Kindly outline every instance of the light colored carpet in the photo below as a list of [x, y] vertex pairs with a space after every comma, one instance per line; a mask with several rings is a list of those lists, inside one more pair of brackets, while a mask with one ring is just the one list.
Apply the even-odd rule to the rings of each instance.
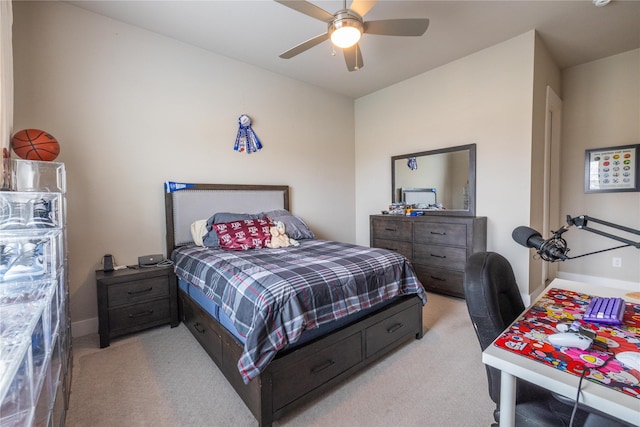
[[[429, 293], [429, 301], [424, 310], [425, 337], [421, 340], [412, 340], [362, 373], [356, 375], [324, 395], [275, 422], [274, 426], [346, 426], [408, 426], [450, 426], [463, 427], [488, 426], [492, 420], [493, 403], [489, 399], [484, 366], [481, 362], [480, 348], [467, 313], [465, 301]], [[67, 427], [155, 426], [256, 426], [257, 422], [208, 356], [182, 323], [178, 328], [161, 327], [113, 341], [110, 347], [98, 350], [98, 336], [94, 335], [74, 340], [74, 366], [70, 405], [66, 422]]]

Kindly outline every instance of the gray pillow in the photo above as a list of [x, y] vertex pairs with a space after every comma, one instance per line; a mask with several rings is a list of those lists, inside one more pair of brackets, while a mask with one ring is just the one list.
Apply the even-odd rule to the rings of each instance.
[[281, 221], [285, 226], [285, 231], [288, 236], [296, 240], [312, 239], [316, 238], [313, 233], [301, 218], [293, 215], [288, 210], [275, 210], [273, 211], [265, 212], [264, 215], [273, 221]]
[[219, 246], [219, 240], [216, 232], [212, 228], [212, 224], [231, 222], [240, 220], [251, 219], [257, 219], [265, 217], [264, 213], [255, 214], [220, 212], [216, 213], [207, 220], [206, 227], [208, 232], [203, 239], [203, 245], [207, 247], [218, 248]]

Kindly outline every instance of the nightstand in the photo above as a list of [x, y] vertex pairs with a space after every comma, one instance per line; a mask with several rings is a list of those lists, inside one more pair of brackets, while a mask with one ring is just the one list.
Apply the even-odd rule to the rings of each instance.
[[130, 268], [108, 272], [100, 270], [96, 271], [100, 344], [101, 348], [108, 347], [112, 338], [169, 323], [173, 328], [179, 324], [177, 298], [177, 279], [171, 267], [149, 267], [147, 268]]

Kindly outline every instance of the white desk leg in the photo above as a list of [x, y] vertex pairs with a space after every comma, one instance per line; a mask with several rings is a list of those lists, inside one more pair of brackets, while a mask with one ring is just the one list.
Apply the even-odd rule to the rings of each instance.
[[503, 371], [502, 370], [501, 375], [500, 406], [500, 414], [499, 423], [500, 427], [514, 427], [515, 423], [516, 384], [516, 377]]

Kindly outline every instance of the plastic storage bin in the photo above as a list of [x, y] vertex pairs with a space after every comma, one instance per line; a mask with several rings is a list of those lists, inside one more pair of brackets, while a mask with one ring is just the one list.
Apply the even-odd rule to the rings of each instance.
[[67, 260], [65, 236], [66, 200], [65, 168], [63, 163], [4, 159], [5, 176], [0, 194], [0, 427], [29, 426], [63, 426], [68, 398], [71, 363], [71, 340], [67, 300], [68, 296]]

